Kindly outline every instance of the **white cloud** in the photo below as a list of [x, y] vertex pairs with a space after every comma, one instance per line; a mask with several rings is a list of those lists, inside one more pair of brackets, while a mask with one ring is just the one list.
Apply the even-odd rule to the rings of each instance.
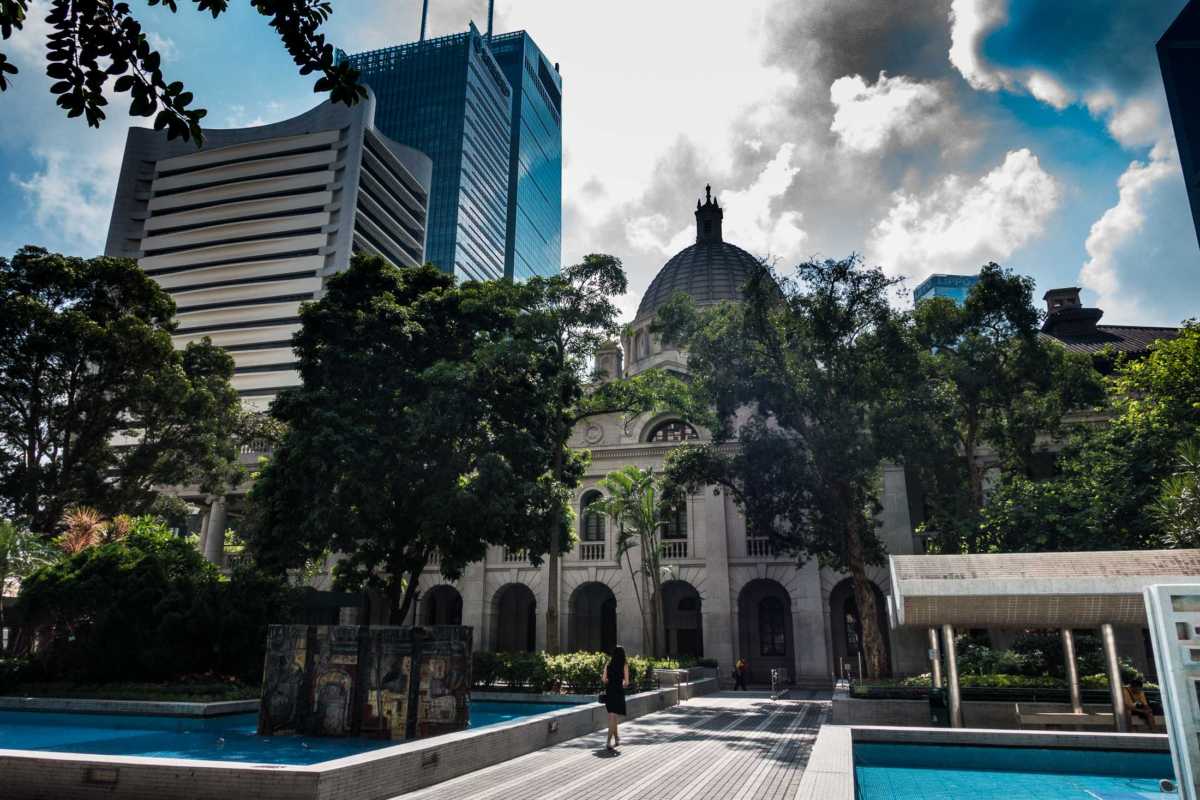
[[[794, 257], [807, 235], [801, 226], [802, 215], [796, 211], [781, 211], [773, 207], [787, 191], [800, 168], [793, 163], [795, 147], [789, 143], [781, 146], [772, 160], [767, 163], [751, 184], [744, 189], [717, 191], [715, 196], [722, 207], [735, 210], [723, 218], [723, 239], [733, 242], [757, 255], [786, 257]], [[690, 220], [680, 228], [678, 218], [669, 218], [661, 213], [645, 213], [625, 219], [624, 234], [629, 243], [638, 249], [671, 256], [694, 241], [695, 227]]]
[[1130, 259], [1127, 250], [1145, 227], [1147, 207], [1163, 182], [1179, 175], [1179, 164], [1173, 146], [1161, 143], [1153, 149], [1149, 162], [1133, 161], [1117, 181], [1118, 201], [1092, 225], [1085, 244], [1088, 259], [1080, 270], [1079, 279], [1082, 285], [1098, 294], [1098, 305], [1118, 317], [1132, 318], [1139, 315], [1136, 285], [1131, 286], [1123, 274], [1124, 269], [1144, 269], [1147, 253], [1135, 254]]
[[970, 272], [989, 260], [1001, 261], [1043, 232], [1047, 221], [1058, 207], [1063, 193], [1058, 180], [1042, 169], [1037, 156], [1025, 148], [1008, 152], [1003, 163], [972, 184], [955, 174], [946, 177], [930, 192], [923, 196], [898, 192], [893, 195], [893, 204], [887, 215], [876, 224], [868, 240], [867, 257], [891, 273], [920, 277], [931, 272]]
[[726, 241], [735, 242], [756, 255], [789, 258], [796, 256], [807, 235], [801, 225], [802, 215], [799, 211], [777, 209], [777, 202], [787, 192], [800, 168], [794, 164], [795, 146], [786, 142], [747, 189], [722, 192], [719, 197], [722, 205], [737, 210], [723, 220], [723, 235]]
[[78, 247], [88, 256], [102, 251], [111, 213], [113, 193], [119, 171], [122, 150], [115, 148], [90, 153], [86, 158], [75, 152], [37, 148], [33, 153], [42, 163], [41, 169], [24, 178], [13, 175], [11, 180], [25, 193], [37, 224], [47, 230], [52, 230], [64, 242]]
[[840, 77], [830, 85], [830, 99], [836, 109], [830, 128], [845, 148], [862, 153], [879, 152], [893, 137], [908, 145], [938, 126], [936, 113], [943, 100], [936, 85], [916, 81], [903, 76], [890, 77], [881, 71], [875, 85], [869, 85], [858, 75]]
[[1026, 91], [1040, 101], [1060, 110], [1075, 102], [1075, 94], [1052, 75], [1042, 70], [1030, 69], [1005, 69], [990, 63], [982, 54], [982, 44], [988, 35], [1008, 21], [1008, 0], [953, 0], [950, 13], [951, 29], [951, 46], [948, 52], [949, 60], [973, 89], [988, 91]]
[[178, 47], [172, 39], [151, 31], [146, 34], [147, 39], [152, 49], [159, 53], [164, 63], [173, 61], [177, 59], [179, 54]]

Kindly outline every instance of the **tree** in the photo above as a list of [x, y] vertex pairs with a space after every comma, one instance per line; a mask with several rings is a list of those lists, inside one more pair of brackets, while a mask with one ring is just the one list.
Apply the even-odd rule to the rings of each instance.
[[1153, 515], [1161, 527], [1165, 541], [1172, 547], [1192, 548], [1200, 546], [1200, 443], [1193, 438], [1179, 447], [1176, 471], [1165, 480], [1160, 488], [1158, 500], [1153, 508]]
[[[743, 303], [725, 303], [700, 313], [680, 295], [658, 313], [663, 334], [688, 349], [695, 408], [709, 408], [708, 427], [715, 432], [712, 445], [681, 446], [669, 455], [667, 470], [672, 479], [692, 490], [708, 483], [727, 488], [745, 515], [748, 535], [766, 537], [774, 550], [850, 572], [862, 625], [866, 670], [871, 677], [887, 674], [888, 665], [867, 565], [881, 561], [883, 550], [875, 531], [878, 474], [882, 460], [898, 449], [891, 421], [898, 398], [912, 387], [906, 384], [917, 371], [917, 355], [902, 316], [890, 308], [887, 297], [896, 282], [853, 257], [840, 261], [807, 262], [798, 266], [794, 280], [777, 280], [765, 266], [747, 282]], [[734, 441], [739, 446], [730, 454], [721, 444]]]
[[19, 526], [9, 519], [0, 519], [0, 629], [4, 628], [4, 597], [13, 582], [18, 583], [40, 567], [53, 561], [59, 554], [48, 544], [45, 537]]
[[1070, 353], [1039, 335], [1040, 313], [1032, 306], [1033, 281], [990, 262], [980, 270], [979, 277], [962, 306], [947, 298], [930, 298], [919, 303], [913, 315], [926, 383], [908, 400], [910, 445], [905, 456], [906, 463], [916, 468], [926, 493], [929, 516], [923, 524], [935, 548], [949, 553], [978, 550], [979, 523], [984, 501], [985, 450], [991, 450], [1003, 470], [1030, 475], [1035, 471], [1035, 456], [1044, 450], [1045, 437], [1058, 435], [1068, 412], [1104, 402], [1104, 388], [1087, 355]]
[[[617, 548], [617, 562], [624, 556], [629, 567], [642, 617], [643, 650], [661, 658], [665, 642], [663, 603], [661, 587], [662, 530], [678, 498], [672, 496], [672, 487], [650, 471], [631, 465], [609, 473], [599, 484], [607, 495], [591, 503], [587, 509], [609, 516], [618, 527]], [[639, 548], [640, 568], [635, 573], [628, 552], [635, 546]], [[638, 574], [642, 579], [643, 591], [637, 591]]]
[[174, 304], [169, 296], [131, 260], [112, 258], [71, 258], [26, 246], [10, 260], [0, 258], [0, 510], [26, 521], [32, 529], [44, 533], [52, 531], [69, 505], [89, 505], [108, 515], [122, 510], [137, 514], [148, 510], [157, 498], [156, 485], [198, 483], [206, 487], [229, 482], [238, 470], [236, 437], [242, 414], [237, 394], [229, 382], [234, 366], [229, 355], [206, 340], [191, 343], [181, 353], [172, 346]]
[[[1187, 496], [1177, 497], [1186, 503], [1173, 507], [1171, 495], [1175, 481], [1186, 482], [1194, 470], [1181, 461], [1180, 444], [1196, 439], [1200, 422], [1200, 326], [1187, 321], [1176, 339], [1156, 341], [1145, 358], [1120, 360], [1110, 381], [1109, 421], [1077, 430], [1056, 457], [1056, 473], [1045, 481], [1018, 474], [1005, 476], [987, 503], [982, 524], [982, 545], [988, 550], [1017, 551], [1138, 549], [1187, 545]], [[1173, 523], [1162, 516], [1164, 512], [1176, 518]]]
[[348, 270], [329, 279], [323, 299], [301, 308], [302, 329], [293, 337], [303, 384], [280, 394], [271, 411], [287, 430], [250, 494], [260, 525], [242, 533], [263, 566], [293, 569], [329, 550], [338, 555], [334, 582], [344, 589], [372, 588], [386, 595], [392, 625], [405, 621], [421, 571], [436, 557], [445, 576], [456, 578], [468, 563], [484, 558], [489, 544], [527, 552], [535, 563], [549, 548], [549, 531], [565, 528], [568, 494], [550, 472], [552, 453], [542, 432], [556, 422], [552, 398], [558, 390], [553, 362], [517, 334], [526, 287], [506, 281], [461, 283], [433, 267], [398, 269], [375, 255], [357, 255]]
[[[46, 74], [55, 81], [50, 90], [69, 117], [84, 116], [89, 126], [97, 128], [106, 117], [104, 110], [110, 93], [130, 95], [130, 115], [155, 118], [154, 129], [166, 129], [168, 137], [203, 142], [200, 121], [208, 112], [192, 106], [193, 96], [180, 81], [168, 82], [161, 68], [162, 56], [154, 48], [128, 3], [109, 0], [50, 0], [50, 12], [46, 20], [54, 30], [47, 38]], [[330, 93], [331, 100], [351, 105], [366, 96], [366, 89], [357, 82], [358, 72], [345, 63], [337, 63], [334, 48], [318, 30], [333, 12], [329, 0], [250, 0], [250, 6], [268, 19], [302, 74], [320, 73], [313, 91]], [[0, 0], [0, 38], [6, 40], [22, 31], [29, 9], [29, 0]], [[208, 13], [215, 19], [228, 9], [228, 0], [195, 0], [196, 11]], [[17, 68], [0, 52], [0, 91], [5, 91]], [[178, 0], [147, 0], [147, 4], [178, 12]]]
[[[541, 355], [550, 392], [545, 428], [540, 432], [552, 453], [551, 478], [568, 494], [578, 485], [588, 454], [574, 451], [567, 445], [576, 425], [586, 417], [604, 413], [634, 413], [666, 406], [681, 394], [681, 382], [658, 371], [648, 371], [631, 379], [611, 380], [621, 376], [593, 376], [591, 363], [599, 347], [618, 333], [619, 310], [611, 300], [625, 293], [628, 283], [620, 260], [608, 254], [588, 254], [580, 263], [564, 268], [560, 275], [533, 278], [522, 286], [522, 311], [517, 338], [527, 347]], [[548, 595], [546, 615], [546, 650], [552, 653], [560, 651], [559, 603], [560, 557], [565, 545], [566, 529], [557, 526], [548, 532], [549, 548], [547, 563]]]

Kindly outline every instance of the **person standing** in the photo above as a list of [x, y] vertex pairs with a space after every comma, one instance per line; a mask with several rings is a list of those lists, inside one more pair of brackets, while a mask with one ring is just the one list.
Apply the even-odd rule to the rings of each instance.
[[734, 689], [746, 690], [746, 674], [748, 670], [748, 664], [744, 658], [739, 657], [735, 665], [734, 675], [735, 683]]
[[602, 680], [605, 686], [605, 705], [608, 712], [608, 735], [606, 741], [606, 749], [615, 750], [619, 745], [619, 734], [618, 730], [619, 718], [627, 715], [625, 691], [630, 682], [628, 665], [624, 648], [618, 644], [614, 649], [611, 657], [605, 668]]

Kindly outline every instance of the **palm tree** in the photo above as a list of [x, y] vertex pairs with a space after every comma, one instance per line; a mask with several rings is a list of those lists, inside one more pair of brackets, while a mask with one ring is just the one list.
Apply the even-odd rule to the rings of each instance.
[[1175, 471], [1162, 482], [1157, 502], [1151, 507], [1151, 512], [1161, 525], [1166, 545], [1176, 548], [1200, 547], [1200, 440], [1189, 440], [1180, 445]]
[[107, 523], [103, 515], [92, 507], [78, 505], [67, 508], [59, 522], [65, 530], [55, 541], [67, 555], [73, 555], [103, 542], [106, 536]]
[[[666, 516], [673, 506], [663, 480], [655, 476], [652, 471], [629, 465], [607, 475], [599, 484], [607, 495], [589, 504], [588, 509], [607, 515], [615, 522], [618, 532], [616, 554], [618, 562], [624, 556], [634, 582], [635, 595], [641, 612], [643, 636], [643, 650], [661, 658], [665, 641], [661, 586], [662, 578], [662, 552], [661, 530], [667, 524]], [[640, 547], [640, 569], [635, 572], [628, 552], [635, 546]], [[637, 586], [639, 576], [643, 585], [639, 593]], [[644, 596], [649, 600], [648, 604], [642, 601]]]
[[55, 555], [45, 538], [6, 519], [0, 519], [0, 629], [4, 628], [4, 605], [3, 598], [10, 582], [18, 581], [26, 577], [43, 565], [52, 562]]

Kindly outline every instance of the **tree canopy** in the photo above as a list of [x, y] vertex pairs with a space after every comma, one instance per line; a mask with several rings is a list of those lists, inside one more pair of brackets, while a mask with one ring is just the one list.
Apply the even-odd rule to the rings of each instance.
[[1055, 475], [1040, 481], [1019, 473], [1003, 477], [987, 502], [982, 526], [983, 548], [1000, 551], [1096, 550], [1188, 546], [1195, 513], [1187, 493], [1189, 473], [1194, 481], [1195, 467], [1189, 465], [1189, 442], [1195, 439], [1200, 418], [1200, 327], [1189, 321], [1174, 340], [1158, 340], [1146, 358], [1119, 361], [1110, 382], [1109, 421], [1078, 428], [1057, 455]]
[[577, 479], [583, 463], [572, 459], [557, 479], [550, 470], [556, 450], [544, 432], [558, 423], [560, 386], [554, 360], [516, 333], [523, 319], [524, 285], [502, 282], [461, 282], [433, 267], [398, 269], [375, 255], [356, 255], [348, 270], [329, 279], [323, 299], [302, 307], [302, 329], [293, 337], [303, 384], [280, 394], [271, 411], [288, 429], [250, 494], [261, 524], [244, 537], [263, 563], [292, 568], [324, 551], [336, 552], [335, 581], [342, 588], [371, 588], [387, 595], [393, 623], [403, 620], [422, 569], [436, 558], [444, 575], [455, 578], [468, 563], [484, 558], [489, 544], [526, 552], [536, 562], [550, 547], [550, 532], [566, 529], [569, 492], [563, 485]]
[[[83, 116], [90, 127], [98, 127], [106, 117], [104, 109], [111, 94], [129, 94], [131, 116], [154, 117], [154, 129], [166, 129], [168, 137], [202, 142], [201, 122], [207, 110], [193, 106], [193, 96], [180, 81], [167, 81], [162, 68], [162, 59], [127, 2], [104, 0], [49, 0], [50, 12], [46, 19], [53, 31], [46, 37], [46, 75], [55, 81], [49, 89], [69, 117]], [[251, 7], [268, 20], [303, 75], [319, 73], [313, 91], [329, 93], [331, 100], [351, 105], [367, 95], [365, 88], [358, 83], [358, 72], [345, 63], [337, 63], [334, 48], [318, 30], [333, 11], [329, 0], [249, 0]], [[23, 30], [30, 7], [30, 0], [0, 0], [0, 39], [33, 35]], [[217, 18], [228, 9], [229, 0], [192, 0], [196, 11]], [[5, 91], [18, 69], [0, 51], [0, 91]], [[179, 0], [146, 0], [147, 5], [177, 13]]]
[[[895, 455], [898, 444], [891, 423], [897, 398], [912, 389], [907, 383], [917, 372], [917, 355], [902, 316], [890, 307], [887, 297], [896, 282], [853, 257], [840, 261], [813, 261], [798, 265], [794, 278], [776, 279], [765, 266], [747, 283], [744, 302], [698, 311], [687, 297], [678, 296], [658, 313], [664, 336], [687, 347], [695, 408], [711, 408], [707, 424], [714, 433], [713, 445], [680, 446], [668, 458], [668, 473], [676, 481], [692, 489], [710, 482], [727, 487], [746, 516], [748, 535], [766, 537], [775, 550], [851, 572], [862, 625], [868, 674], [876, 677], [889, 671], [867, 567], [883, 557], [873, 515], [878, 508], [878, 476], [882, 459]], [[735, 439], [739, 447], [730, 454], [718, 445]]]
[[1072, 353], [1039, 335], [1040, 315], [1033, 305], [1033, 280], [991, 263], [984, 266], [963, 305], [939, 296], [919, 302], [914, 312], [915, 335], [920, 348], [923, 383], [906, 401], [909, 440], [903, 460], [916, 469], [926, 494], [928, 517], [923, 524], [934, 548], [947, 552], [979, 550], [979, 521], [984, 502], [984, 475], [988, 460], [1008, 473], [1035, 474], [1037, 455], [1045, 452], [1051, 438], [1059, 434], [1068, 412], [1104, 403], [1103, 383], [1086, 355]]
[[11, 259], [0, 258], [0, 512], [17, 517], [42, 534], [53, 530], [69, 505], [89, 505], [109, 514], [146, 512], [158, 499], [155, 485], [194, 483], [213, 489], [237, 478], [237, 433], [243, 421], [237, 394], [229, 382], [234, 366], [229, 355], [206, 340], [176, 351], [172, 343], [174, 305], [170, 297], [131, 260], [114, 258], [71, 258], [26, 246]]

